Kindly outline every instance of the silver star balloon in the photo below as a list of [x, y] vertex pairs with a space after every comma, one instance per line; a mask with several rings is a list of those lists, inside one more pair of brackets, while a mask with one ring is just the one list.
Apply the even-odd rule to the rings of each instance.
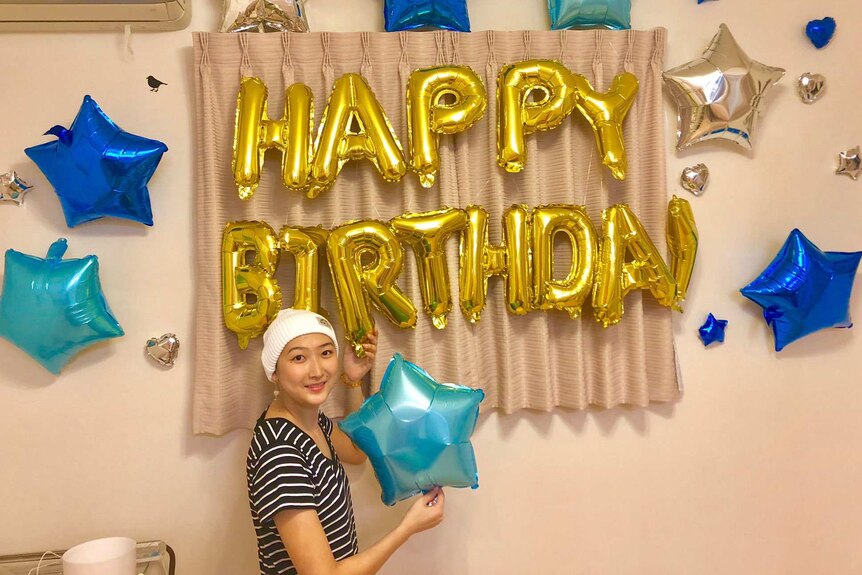
[[25, 194], [33, 187], [19, 177], [15, 171], [11, 171], [4, 174], [0, 174], [0, 202], [13, 202], [20, 206], [23, 203]]
[[747, 149], [751, 149], [751, 140], [761, 101], [766, 91], [780, 80], [784, 73], [784, 69], [768, 66], [749, 58], [736, 42], [727, 26], [722, 23], [718, 32], [714, 37], [702, 57], [662, 73], [664, 80], [678, 108], [677, 150], [680, 150], [696, 143], [718, 138], [732, 141]]
[[845, 175], [855, 180], [856, 180], [862, 168], [862, 159], [860, 159], [860, 147], [858, 146], [853, 148], [839, 153], [839, 166], [835, 173], [839, 175]]
[[225, 0], [222, 22], [220, 32], [309, 32], [308, 24], [299, 0]]

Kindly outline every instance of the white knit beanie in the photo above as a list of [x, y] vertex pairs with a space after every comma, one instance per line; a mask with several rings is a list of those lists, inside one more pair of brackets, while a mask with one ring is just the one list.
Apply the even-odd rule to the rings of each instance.
[[335, 347], [336, 357], [338, 353], [338, 343], [333, 327], [327, 319], [313, 312], [300, 309], [287, 308], [280, 310], [263, 335], [264, 346], [261, 355], [261, 359], [267, 378], [272, 381], [278, 360], [285, 346], [292, 340], [300, 336], [317, 333], [325, 335], [331, 339]]

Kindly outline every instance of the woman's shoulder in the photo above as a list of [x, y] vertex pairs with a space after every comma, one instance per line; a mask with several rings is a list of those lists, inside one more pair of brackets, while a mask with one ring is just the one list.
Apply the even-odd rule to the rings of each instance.
[[257, 422], [254, 429], [251, 448], [251, 452], [260, 453], [276, 446], [285, 447], [295, 447], [296, 434], [290, 432], [295, 428], [288, 419], [276, 417], [272, 418], [268, 418], [264, 415]]

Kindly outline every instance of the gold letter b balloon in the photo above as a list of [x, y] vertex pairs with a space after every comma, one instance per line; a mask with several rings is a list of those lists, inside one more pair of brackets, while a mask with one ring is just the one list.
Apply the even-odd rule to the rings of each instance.
[[[262, 222], [229, 222], [224, 230], [222, 249], [222, 275], [223, 313], [226, 327], [237, 335], [239, 346], [245, 350], [250, 339], [261, 335], [281, 307], [282, 300], [279, 285], [273, 277], [278, 261], [278, 239], [270, 226]], [[253, 253], [252, 261], [248, 262], [249, 253]]]

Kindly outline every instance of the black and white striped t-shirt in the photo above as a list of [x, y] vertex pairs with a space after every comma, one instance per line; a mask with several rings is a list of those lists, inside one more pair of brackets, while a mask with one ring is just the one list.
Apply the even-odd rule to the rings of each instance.
[[333, 457], [329, 460], [317, 446], [312, 438], [287, 419], [281, 418], [264, 419], [265, 413], [257, 422], [247, 458], [247, 480], [251, 512], [257, 536], [260, 567], [262, 575], [295, 575], [297, 572], [281, 540], [274, 521], [275, 514], [283, 510], [308, 508], [316, 510], [335, 559], [341, 560], [357, 553], [358, 549], [351, 496], [346, 474], [330, 441], [333, 425], [329, 418], [320, 412], [318, 422], [323, 431]]

